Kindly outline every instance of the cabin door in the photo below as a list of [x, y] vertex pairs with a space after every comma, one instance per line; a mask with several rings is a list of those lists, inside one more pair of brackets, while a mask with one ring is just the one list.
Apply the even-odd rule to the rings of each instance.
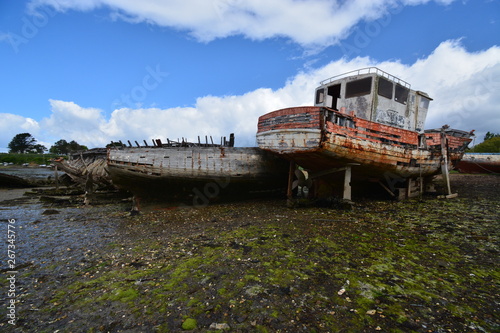
[[338, 100], [340, 97], [340, 90], [341, 86], [340, 84], [336, 84], [328, 87], [327, 92], [326, 107], [332, 108], [333, 109], [338, 110]]

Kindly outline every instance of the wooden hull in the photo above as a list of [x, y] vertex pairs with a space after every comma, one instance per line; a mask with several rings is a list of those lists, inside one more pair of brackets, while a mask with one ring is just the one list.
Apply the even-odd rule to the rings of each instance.
[[287, 163], [266, 152], [256, 148], [214, 147], [152, 147], [146, 148], [135, 148], [111, 149], [108, 152], [108, 169], [114, 184], [119, 187], [130, 191], [139, 197], [147, 197], [152, 199], [179, 198], [192, 197], [194, 201], [201, 202], [224, 196], [228, 197], [237, 196], [254, 196], [266, 192], [282, 191], [286, 188], [287, 176]]
[[[431, 176], [440, 172], [443, 160], [440, 139], [442, 133], [427, 133], [423, 136], [416, 132], [377, 123], [323, 107], [299, 107], [280, 110], [267, 114], [259, 118], [259, 129], [257, 135], [257, 140], [259, 147], [293, 161], [305, 169], [314, 173], [319, 173], [353, 164], [352, 170], [353, 180], [400, 178], [411, 178]], [[446, 144], [452, 144], [447, 151], [450, 169], [459, 161], [466, 146], [470, 140], [469, 136], [457, 141], [446, 135]]]
[[108, 188], [113, 187], [107, 168], [106, 161], [107, 151], [103, 148], [98, 148], [85, 151], [80, 153], [76, 153], [71, 156], [69, 160], [61, 159], [52, 160], [52, 162], [58, 169], [63, 171], [75, 182], [79, 184], [84, 185], [88, 183], [89, 179], [91, 179], [92, 183], [100, 187]]
[[458, 163], [457, 168], [459, 172], [464, 173], [489, 173], [500, 174], [500, 153], [466, 153], [461, 161]]

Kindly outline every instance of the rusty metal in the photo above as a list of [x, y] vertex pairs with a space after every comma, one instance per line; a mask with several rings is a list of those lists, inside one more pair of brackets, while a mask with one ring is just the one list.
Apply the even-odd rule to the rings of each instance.
[[[472, 133], [448, 128], [420, 132], [420, 128], [425, 120], [430, 99], [425, 93], [411, 90], [402, 80], [389, 76], [385, 72], [369, 71], [362, 74], [356, 72], [354, 76], [345, 76], [324, 81], [317, 91], [316, 106], [296, 107], [278, 110], [261, 116], [258, 123], [257, 142], [259, 147], [292, 161], [310, 172], [318, 173], [335, 168], [342, 168], [351, 163], [360, 164], [352, 169], [352, 178], [358, 180], [368, 180], [389, 183], [386, 187], [389, 193], [394, 193], [394, 184], [386, 179], [395, 179], [405, 187], [407, 196], [416, 188], [423, 187], [423, 179], [437, 174], [442, 170], [452, 169], [462, 157], [467, 146], [471, 139]], [[407, 100], [397, 100], [396, 95], [391, 92], [391, 99], [379, 95], [377, 86], [382, 77], [386, 81], [390, 78], [393, 90], [402, 87], [408, 90]], [[357, 80], [370, 78], [371, 82], [370, 90], [362, 96], [346, 98], [346, 85]], [[395, 117], [381, 118], [382, 114], [396, 109]], [[324, 106], [329, 103], [338, 107], [337, 109]], [[409, 181], [418, 178], [419, 182], [414, 184]], [[325, 99], [325, 94], [330, 94], [330, 100]], [[333, 85], [337, 88], [329, 90]]]

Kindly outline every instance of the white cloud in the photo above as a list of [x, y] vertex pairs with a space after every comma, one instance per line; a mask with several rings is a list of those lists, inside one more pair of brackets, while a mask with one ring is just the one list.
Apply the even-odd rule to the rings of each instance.
[[40, 127], [38, 123], [33, 119], [7, 113], [0, 113], [0, 152], [7, 152], [8, 150], [7, 146], [15, 135], [22, 133], [29, 133], [34, 136], [39, 133]]
[[56, 100], [49, 100], [52, 112], [49, 118], [45, 118], [40, 122], [45, 134], [48, 138], [52, 138], [54, 142], [60, 139], [64, 139], [68, 141], [75, 140], [80, 143], [92, 146], [101, 145], [103, 133], [99, 128], [99, 124], [106, 122], [102, 114], [101, 110], [94, 108], [85, 108], [78, 105], [73, 102], [69, 102]]
[[[142, 22], [189, 31], [197, 39], [204, 42], [235, 35], [242, 35], [251, 39], [260, 40], [279, 36], [288, 38], [299, 44], [310, 47], [326, 46], [334, 44], [345, 37], [356, 24], [363, 20], [372, 21], [399, 11], [404, 6], [412, 6], [426, 3], [431, 0], [335, 0], [272, 0], [143, 0], [139, 1], [133, 0], [32, 0], [29, 6], [33, 12], [42, 6], [51, 6], [59, 11], [76, 10], [87, 11], [102, 7], [109, 8], [113, 19], [119, 19], [137, 23]], [[455, 0], [435, 0], [435, 2], [446, 5]]]
[[198, 98], [194, 107], [163, 109], [154, 108], [142, 109], [121, 108], [113, 111], [108, 119], [100, 109], [82, 107], [73, 102], [50, 100], [52, 114], [38, 123], [32, 119], [9, 114], [0, 114], [0, 147], [5, 147], [15, 134], [23, 132], [34, 132], [36, 138], [45, 142], [54, 142], [60, 139], [73, 140], [90, 147], [103, 146], [113, 140], [150, 141], [154, 138], [167, 139], [187, 138], [191, 141], [196, 141], [198, 136], [213, 135], [214, 142], [234, 131], [237, 146], [254, 146], [258, 116], [277, 109], [300, 105], [312, 105], [314, 90], [321, 80], [340, 73], [369, 66], [376, 66], [411, 83], [413, 89], [426, 91], [433, 99], [425, 128], [436, 128], [446, 124], [458, 129], [469, 130], [475, 129], [479, 143], [487, 131], [500, 133], [500, 47], [496, 46], [480, 52], [470, 53], [457, 41], [447, 41], [438, 46], [431, 55], [410, 65], [404, 65], [397, 61], [376, 62], [368, 57], [336, 60], [323, 67], [299, 73], [284, 84], [282, 88], [275, 90], [261, 88], [242, 95], [218, 97], [206, 96]]

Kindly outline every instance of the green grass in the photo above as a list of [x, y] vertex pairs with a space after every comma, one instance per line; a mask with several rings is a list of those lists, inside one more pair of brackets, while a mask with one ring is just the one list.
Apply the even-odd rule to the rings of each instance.
[[42, 164], [50, 164], [51, 159], [59, 157], [61, 155], [51, 154], [20, 154], [4, 153], [0, 153], [0, 163], [13, 163], [17, 165], [21, 165], [25, 163]]

